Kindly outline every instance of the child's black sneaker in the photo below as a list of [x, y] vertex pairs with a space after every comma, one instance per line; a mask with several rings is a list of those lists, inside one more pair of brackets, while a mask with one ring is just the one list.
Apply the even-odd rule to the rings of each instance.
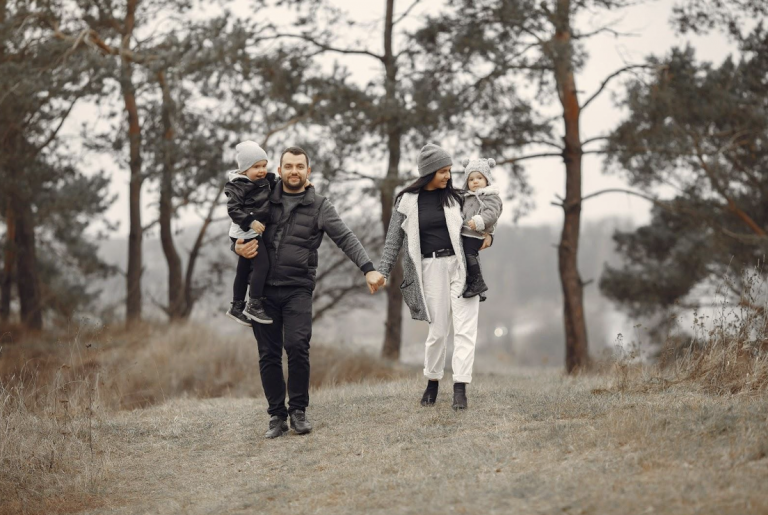
[[250, 298], [246, 307], [243, 313], [245, 317], [258, 323], [265, 324], [272, 324], [273, 320], [267, 315], [263, 307], [262, 298]]
[[245, 301], [233, 301], [230, 309], [226, 312], [226, 316], [230, 318], [239, 324], [245, 326], [251, 327], [251, 323], [250, 319], [245, 316], [243, 312], [246, 305]]

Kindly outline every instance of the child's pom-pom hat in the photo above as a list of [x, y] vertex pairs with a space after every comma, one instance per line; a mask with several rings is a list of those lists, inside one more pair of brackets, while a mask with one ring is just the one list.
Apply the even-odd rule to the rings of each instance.
[[480, 158], [471, 160], [467, 158], [462, 160], [462, 165], [464, 166], [465, 184], [468, 182], [469, 177], [472, 172], [478, 172], [483, 174], [489, 186], [492, 181], [491, 168], [496, 165], [496, 161], [492, 158], [486, 159]]

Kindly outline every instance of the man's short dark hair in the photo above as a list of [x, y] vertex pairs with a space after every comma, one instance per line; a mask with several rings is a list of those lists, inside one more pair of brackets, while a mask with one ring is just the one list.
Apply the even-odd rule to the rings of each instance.
[[304, 155], [306, 159], [308, 168], [310, 165], [310, 159], [306, 151], [301, 148], [296, 146], [292, 146], [285, 149], [281, 155], [280, 162], [280, 166], [282, 166], [283, 157], [288, 153], [298, 156], [299, 155]]

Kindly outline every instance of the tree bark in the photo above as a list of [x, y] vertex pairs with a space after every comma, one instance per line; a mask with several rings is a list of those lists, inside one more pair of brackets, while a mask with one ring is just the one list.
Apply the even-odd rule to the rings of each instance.
[[[385, 106], [387, 114], [386, 126], [388, 135], [388, 166], [386, 178], [381, 184], [380, 193], [382, 208], [382, 223], [385, 236], [388, 230], [393, 207], [394, 198], [399, 178], [399, 164], [401, 156], [401, 147], [402, 131], [399, 118], [396, 94], [397, 78], [397, 66], [392, 46], [394, 7], [394, 0], [386, 0], [386, 13], [384, 37], [384, 62], [386, 75], [385, 94]], [[402, 306], [403, 302], [402, 293], [399, 287], [403, 279], [403, 269], [399, 258], [388, 279], [387, 294], [387, 316], [385, 324], [385, 334], [382, 349], [382, 357], [394, 360], [399, 359], [402, 340]]]
[[226, 183], [223, 181], [216, 195], [210, 206], [206, 217], [198, 233], [198, 235], [189, 254], [184, 285], [184, 310], [182, 313], [181, 318], [187, 319], [191, 314], [198, 297], [193, 288], [193, 280], [195, 267], [205, 242], [205, 234], [213, 221], [215, 209], [218, 205]]
[[22, 324], [28, 328], [38, 330], [42, 329], [42, 315], [40, 303], [40, 284], [37, 267], [33, 216], [30, 203], [16, 196], [13, 201], [16, 218], [16, 230], [15, 239], [17, 251], [16, 265], [17, 269], [17, 286], [20, 303], [20, 317]]
[[15, 250], [16, 246], [15, 240], [16, 236], [16, 228], [15, 213], [11, 205], [12, 199], [9, 195], [5, 218], [6, 224], [6, 242], [4, 252], [4, 264], [2, 282], [2, 286], [0, 290], [0, 321], [7, 322], [10, 316], [10, 309], [12, 290], [14, 266], [16, 259], [16, 254]]
[[[130, 153], [129, 218], [129, 238], [128, 251], [126, 311], [126, 321], [128, 325], [140, 320], [142, 307], [141, 277], [142, 273], [142, 245], [143, 229], [141, 223], [141, 190], [143, 181], [141, 153], [141, 130], [136, 102], [136, 93], [132, 75], [132, 63], [124, 57], [121, 61], [121, 69], [120, 82], [128, 121]], [[137, 0], [128, 0], [121, 49], [125, 51], [129, 49], [135, 22], [135, 15]]]
[[573, 68], [573, 52], [570, 22], [571, 15], [570, 0], [558, 0], [555, 18], [556, 29], [553, 44], [552, 55], [559, 97], [563, 110], [563, 117], [565, 129], [565, 148], [563, 153], [566, 172], [566, 192], [563, 204], [564, 212], [564, 220], [558, 252], [558, 261], [561, 284], [564, 297], [564, 320], [566, 344], [566, 369], [569, 374], [587, 366], [589, 362], [587, 332], [583, 304], [583, 283], [578, 272], [578, 253], [580, 230], [581, 200], [581, 173], [582, 147], [579, 128], [580, 112]]
[[173, 180], [175, 165], [173, 116], [174, 106], [169, 87], [166, 80], [165, 74], [162, 70], [157, 76], [162, 89], [162, 112], [161, 116], [164, 133], [163, 150], [163, 159], [159, 207], [159, 221], [161, 242], [168, 266], [168, 297], [167, 314], [171, 320], [182, 318], [185, 310], [184, 303], [184, 286], [182, 278], [182, 263], [174, 243], [172, 228], [173, 210]]

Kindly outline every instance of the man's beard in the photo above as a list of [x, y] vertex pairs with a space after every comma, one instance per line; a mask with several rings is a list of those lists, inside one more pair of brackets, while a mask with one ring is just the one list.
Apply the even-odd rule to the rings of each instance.
[[294, 191], [298, 191], [302, 189], [302, 187], [306, 181], [302, 181], [300, 176], [298, 178], [299, 183], [295, 186], [290, 183], [290, 177], [289, 179], [285, 181], [285, 187], [290, 190]]

